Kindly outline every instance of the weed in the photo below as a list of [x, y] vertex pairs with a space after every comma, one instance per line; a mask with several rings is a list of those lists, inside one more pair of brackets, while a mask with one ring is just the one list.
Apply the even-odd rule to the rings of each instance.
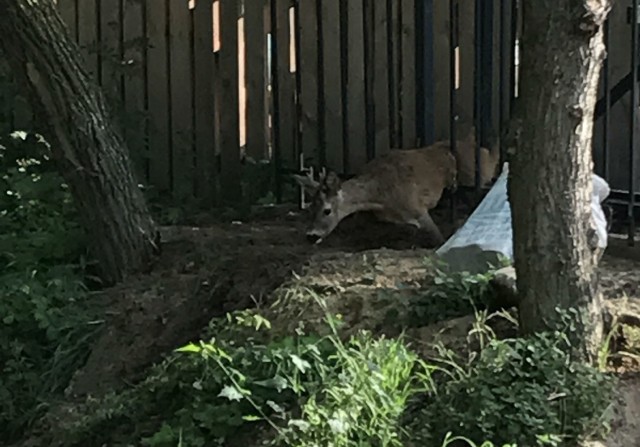
[[415, 433], [427, 446], [444, 438], [449, 431], [457, 431], [474, 441], [489, 440], [497, 444], [516, 442], [520, 445], [561, 445], [585, 435], [601, 435], [607, 430], [607, 411], [611, 399], [614, 383], [611, 377], [594, 367], [572, 360], [570, 342], [564, 333], [555, 331], [522, 338], [499, 340], [489, 333], [488, 343], [464, 360], [441, 346], [440, 355], [435, 361], [440, 367], [436, 379], [436, 392], [425, 398], [421, 409], [412, 424]]
[[[463, 357], [440, 347], [439, 355], [428, 363], [418, 358], [402, 338], [388, 339], [362, 331], [345, 340], [338, 336], [341, 320], [327, 313], [325, 303], [308, 289], [306, 295], [324, 310], [328, 334], [321, 337], [305, 333], [302, 322], [293, 335], [272, 336], [271, 323], [253, 311], [240, 312], [213, 321], [208, 332], [216, 336], [184, 347], [159, 366], [143, 384], [97, 403], [69, 432], [74, 440], [66, 445], [137, 444], [159, 447], [181, 445], [224, 445], [245, 435], [252, 445], [369, 447], [388, 446], [446, 446], [464, 442], [473, 447], [529, 445], [557, 446], [587, 434], [601, 434], [606, 427], [605, 413], [612, 385], [610, 378], [596, 369], [571, 361], [567, 336], [557, 331], [526, 338], [500, 340], [487, 325], [487, 311], [476, 311], [476, 321], [469, 335], [469, 345], [476, 346]], [[453, 437], [450, 433], [462, 433], [465, 437]]]
[[448, 272], [445, 265], [427, 257], [425, 261], [429, 270], [435, 272], [424, 287], [424, 293], [417, 297], [412, 304], [408, 322], [413, 325], [423, 326], [458, 317], [471, 314], [476, 310], [485, 309], [490, 302], [489, 284], [494, 275], [494, 268], [482, 274], [471, 274], [467, 272]]
[[88, 293], [83, 283], [84, 240], [68, 190], [56, 171], [50, 158], [47, 144], [39, 135], [22, 132], [15, 132], [0, 139], [0, 318], [2, 325], [0, 332], [0, 356], [3, 366], [0, 382], [0, 437], [8, 441], [21, 433], [46, 410], [48, 401], [53, 395], [61, 393], [70, 381], [72, 372], [85, 360], [88, 345], [99, 325], [90, 322], [96, 313], [89, 310]]

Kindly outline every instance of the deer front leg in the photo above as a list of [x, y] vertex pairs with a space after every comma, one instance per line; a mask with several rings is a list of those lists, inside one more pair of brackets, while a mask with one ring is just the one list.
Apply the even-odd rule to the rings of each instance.
[[432, 219], [428, 211], [427, 211], [419, 217], [417, 222], [420, 229], [427, 232], [432, 236], [434, 240], [437, 245], [442, 245], [445, 241], [438, 227]]

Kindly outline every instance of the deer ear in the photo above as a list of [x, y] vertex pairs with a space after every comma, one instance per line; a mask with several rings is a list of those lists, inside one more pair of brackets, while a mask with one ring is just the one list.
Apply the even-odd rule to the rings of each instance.
[[310, 175], [303, 176], [294, 174], [292, 176], [297, 183], [301, 186], [310, 191], [316, 191], [320, 185], [319, 182], [315, 181]]
[[331, 171], [327, 175], [324, 180], [324, 188], [328, 194], [337, 194], [341, 187], [341, 181], [338, 176], [335, 172]]

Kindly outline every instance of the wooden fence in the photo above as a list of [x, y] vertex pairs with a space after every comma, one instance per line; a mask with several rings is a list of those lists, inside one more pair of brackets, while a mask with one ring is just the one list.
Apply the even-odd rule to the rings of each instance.
[[[196, 199], [208, 204], [237, 202], [241, 194], [241, 154], [275, 161], [273, 173], [298, 169], [301, 153], [307, 165], [325, 166], [342, 173], [357, 173], [368, 160], [393, 148], [410, 147], [449, 138], [449, 0], [56, 0], [73, 39], [79, 44], [87, 67], [106, 92], [121, 120], [140, 179], [162, 193], [169, 192], [178, 200]], [[459, 133], [468, 133], [474, 114], [474, 1], [459, 1], [458, 93]], [[488, 76], [495, 82], [499, 74], [500, 10], [494, 7], [487, 16], [491, 30], [487, 43], [493, 50], [486, 62]], [[484, 110], [497, 122], [500, 97], [496, 88], [488, 90], [482, 100], [491, 105]], [[29, 113], [15, 117], [15, 126], [29, 126]]]

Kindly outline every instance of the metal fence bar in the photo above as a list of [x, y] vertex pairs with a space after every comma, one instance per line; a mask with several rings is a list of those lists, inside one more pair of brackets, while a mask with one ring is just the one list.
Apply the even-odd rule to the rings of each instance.
[[610, 175], [609, 171], [610, 163], [609, 156], [610, 144], [610, 124], [611, 94], [609, 85], [610, 83], [610, 70], [609, 31], [609, 25], [610, 21], [607, 19], [604, 25], [604, 42], [607, 53], [605, 60], [603, 62], [603, 83], [605, 107], [603, 121], [603, 156], [602, 173], [604, 178], [608, 183], [610, 180]]
[[271, 0], [270, 5], [270, 43], [271, 55], [267, 58], [271, 61], [270, 66], [271, 70], [272, 104], [272, 141], [275, 176], [275, 196], [278, 203], [282, 203], [282, 163], [280, 125], [280, 110], [278, 72], [278, 44], [276, 36], [276, 30], [278, 25], [277, 14], [277, 0]]
[[510, 32], [511, 36], [510, 45], [510, 57], [513, 62], [511, 63], [510, 80], [510, 107], [509, 105], [511, 111], [513, 108], [516, 94], [516, 43], [518, 36], [517, 28], [518, 26], [518, 6], [517, 4], [518, 0], [511, 0], [511, 23]]
[[482, 74], [484, 29], [483, 25], [484, 1], [480, 0], [476, 0], [474, 12], [474, 44], [475, 48], [474, 57], [474, 109], [475, 137], [475, 173], [474, 180], [476, 193], [479, 194], [481, 185], [481, 163], [480, 154], [483, 131], [482, 127], [483, 123], [482, 120], [484, 108], [482, 91], [483, 91], [484, 80]]
[[434, 140], [434, 109], [433, 105], [434, 97], [434, 82], [433, 73], [434, 69], [433, 50], [433, 0], [424, 0], [415, 4], [419, 6], [417, 20], [421, 21], [421, 24], [415, 28], [420, 31], [417, 46], [417, 51], [421, 62], [417, 88], [419, 93], [419, 97], [423, 98], [418, 119], [419, 137], [422, 145], [426, 146], [432, 144]]
[[[450, 26], [450, 53], [449, 55], [450, 69], [450, 148], [455, 157], [457, 153], [457, 122], [458, 118], [456, 101], [457, 77], [457, 60], [458, 38], [459, 35], [458, 30], [459, 7], [458, 0], [450, 0], [450, 8], [449, 12]], [[451, 221], [454, 222], [456, 217], [456, 194], [451, 194]]]
[[628, 244], [634, 247], [635, 239], [635, 223], [634, 216], [635, 194], [635, 163], [636, 165], [635, 149], [637, 145], [637, 133], [636, 129], [637, 119], [638, 95], [638, 45], [639, 41], [638, 37], [638, 0], [632, 0], [632, 24], [631, 28], [632, 36], [631, 54], [632, 74], [632, 86], [631, 115], [630, 143], [629, 152], [629, 204], [627, 209], [628, 225]]
[[505, 125], [505, 120], [507, 115], [506, 110], [505, 94], [507, 82], [507, 66], [505, 62], [505, 58], [507, 54], [504, 36], [507, 22], [505, 17], [507, 13], [507, 0], [499, 0], [500, 4], [500, 13], [499, 28], [500, 32], [499, 49], [499, 59], [500, 63], [499, 72], [499, 92], [498, 139], [500, 150], [500, 168], [501, 170], [505, 159], [505, 150], [503, 142], [503, 137]]

